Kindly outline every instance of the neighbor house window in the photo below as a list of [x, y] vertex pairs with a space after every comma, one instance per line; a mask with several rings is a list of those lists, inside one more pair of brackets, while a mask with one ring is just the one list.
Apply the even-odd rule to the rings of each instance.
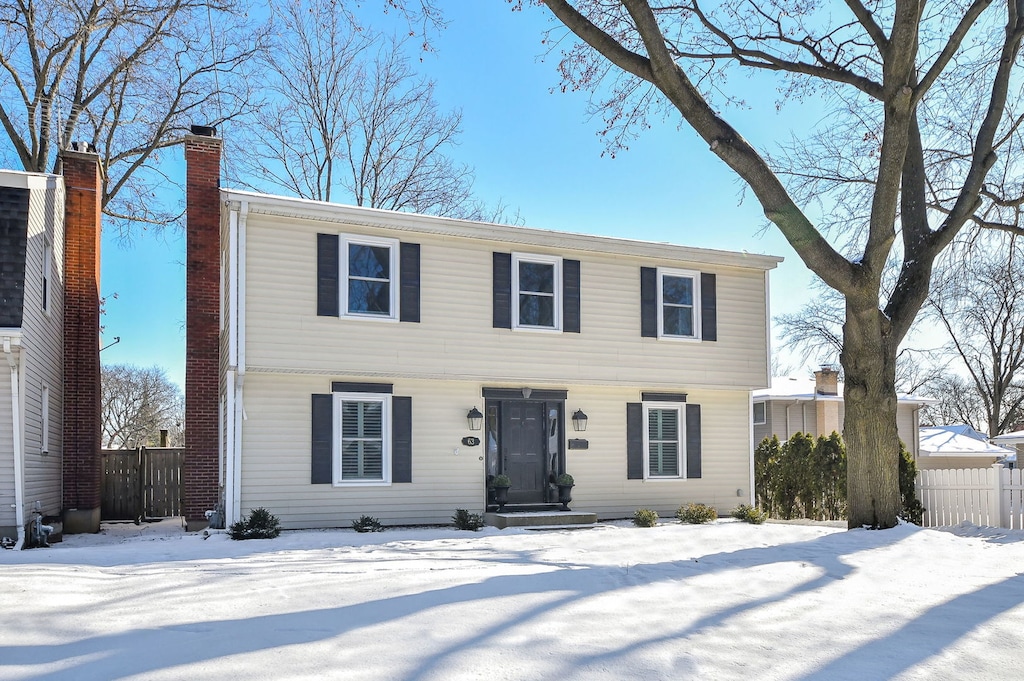
[[700, 339], [700, 276], [698, 272], [682, 270], [663, 269], [658, 268], [658, 333], [659, 337], [686, 339]]
[[766, 402], [753, 402], [753, 423], [756, 425], [762, 425], [766, 423]]
[[49, 413], [50, 391], [48, 386], [43, 385], [41, 389], [41, 425], [40, 451], [45, 454], [49, 452], [49, 436], [50, 422]]
[[513, 253], [512, 258], [512, 290], [515, 297], [512, 305], [513, 315], [513, 328], [561, 330], [562, 317], [562, 259], [557, 256], [550, 256], [519, 254]]
[[686, 476], [683, 467], [683, 451], [684, 413], [682, 404], [644, 403], [645, 420], [647, 425], [645, 436], [645, 478], [677, 478]]
[[334, 432], [339, 434], [335, 462], [336, 484], [390, 484], [390, 470], [391, 396], [386, 394], [352, 393], [334, 393], [336, 426]]
[[45, 313], [49, 313], [50, 309], [50, 285], [52, 277], [53, 248], [49, 238], [46, 238], [44, 244], [43, 262], [42, 266], [41, 297], [41, 303], [42, 309]]
[[397, 319], [397, 265], [399, 246], [398, 240], [342, 236], [340, 242], [341, 285], [340, 289], [342, 316], [385, 319]]

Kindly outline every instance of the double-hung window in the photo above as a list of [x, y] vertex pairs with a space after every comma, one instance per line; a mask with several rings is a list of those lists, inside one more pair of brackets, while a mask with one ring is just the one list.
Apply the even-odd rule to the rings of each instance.
[[340, 243], [341, 284], [340, 288], [342, 316], [397, 320], [397, 269], [399, 241], [391, 239], [349, 236], [342, 236]]
[[700, 273], [692, 271], [658, 268], [658, 337], [682, 339], [700, 339]]
[[340, 485], [357, 484], [391, 484], [390, 460], [391, 435], [391, 395], [366, 393], [334, 393], [334, 411], [336, 440], [335, 483]]
[[561, 330], [562, 322], [562, 259], [557, 256], [512, 253], [512, 290], [514, 298], [512, 307], [513, 315], [513, 328], [540, 330]]
[[677, 403], [644, 403], [644, 417], [646, 426], [644, 441], [644, 453], [645, 457], [644, 476], [649, 479], [660, 478], [678, 478], [686, 476], [684, 449], [685, 418], [684, 405]]

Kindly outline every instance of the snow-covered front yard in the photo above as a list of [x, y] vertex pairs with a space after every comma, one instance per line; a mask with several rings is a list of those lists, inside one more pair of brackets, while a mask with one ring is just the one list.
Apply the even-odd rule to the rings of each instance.
[[365, 535], [346, 530], [289, 532], [274, 540], [232, 541], [221, 533], [205, 538], [154, 527], [111, 527], [102, 535], [72, 537], [50, 549], [0, 552], [0, 679], [378, 679], [397, 680], [508, 679], [524, 680], [723, 679], [1020, 679], [1024, 643], [1024, 533], [962, 526], [944, 532], [907, 526], [877, 532], [782, 524], [750, 525], [724, 519], [705, 527], [666, 523], [648, 530], [622, 522], [571, 531], [400, 529]]

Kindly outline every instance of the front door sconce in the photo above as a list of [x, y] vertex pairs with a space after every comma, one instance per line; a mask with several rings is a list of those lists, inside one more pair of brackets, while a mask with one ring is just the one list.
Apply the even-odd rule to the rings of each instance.
[[572, 417], [573, 427], [576, 432], [583, 432], [587, 431], [588, 417], [582, 410], [576, 410]]
[[467, 418], [470, 430], [475, 431], [481, 430], [482, 425], [483, 415], [475, 405], [467, 414]]

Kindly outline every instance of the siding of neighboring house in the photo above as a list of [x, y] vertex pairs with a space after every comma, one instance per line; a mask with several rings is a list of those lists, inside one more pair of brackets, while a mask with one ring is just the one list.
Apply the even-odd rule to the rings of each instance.
[[[33, 191], [30, 204], [28, 245], [26, 257], [26, 288], [23, 343], [27, 358], [23, 365], [25, 443], [25, 501], [27, 518], [36, 501], [40, 502], [42, 512], [47, 515], [59, 515], [61, 504], [62, 398], [63, 370], [63, 305], [64, 279], [63, 275], [64, 245], [63, 231], [64, 207], [63, 183], [59, 177], [49, 177], [46, 188]], [[47, 242], [51, 248], [47, 311], [43, 310], [42, 273]], [[44, 385], [49, 391], [47, 452], [42, 452], [43, 398]]]
[[[18, 352], [19, 396], [19, 423], [12, 426], [19, 429], [24, 457], [23, 497], [25, 518], [29, 519], [37, 500], [44, 515], [55, 515], [60, 512], [63, 372], [62, 356], [64, 213], [64, 186], [61, 178], [47, 175], [3, 171], [0, 175], [0, 185], [29, 191], [23, 257], [20, 322], [21, 346]], [[15, 526], [14, 453], [11, 417], [12, 409], [8, 368], [5, 361], [0, 391], [0, 526], [9, 535]], [[43, 273], [47, 256], [49, 260], [45, 311]], [[48, 392], [48, 406], [43, 408], [44, 386]], [[44, 412], [47, 418], [47, 437], [43, 438]], [[45, 438], [48, 451], [41, 450]]]
[[996, 457], [964, 457], [942, 456], [922, 456], [917, 459], [917, 466], [919, 470], [947, 469], [989, 468], [996, 461]]
[[15, 502], [14, 450], [13, 437], [12, 410], [9, 367], [5, 361], [0, 360], [0, 418], [0, 536], [14, 536], [16, 532], [16, 518], [14, 506]]
[[[754, 440], [755, 446], [765, 438], [775, 434], [782, 442], [798, 432], [808, 432], [817, 435], [817, 415], [814, 402], [809, 400], [800, 401], [781, 398], [764, 400], [766, 405], [766, 424], [754, 426]], [[916, 415], [919, 405], [913, 404], [899, 404], [897, 408], [897, 427], [899, 436], [911, 453], [916, 455], [917, 443], [918, 420]], [[839, 404], [839, 421], [841, 429], [845, 419], [845, 405]]]

